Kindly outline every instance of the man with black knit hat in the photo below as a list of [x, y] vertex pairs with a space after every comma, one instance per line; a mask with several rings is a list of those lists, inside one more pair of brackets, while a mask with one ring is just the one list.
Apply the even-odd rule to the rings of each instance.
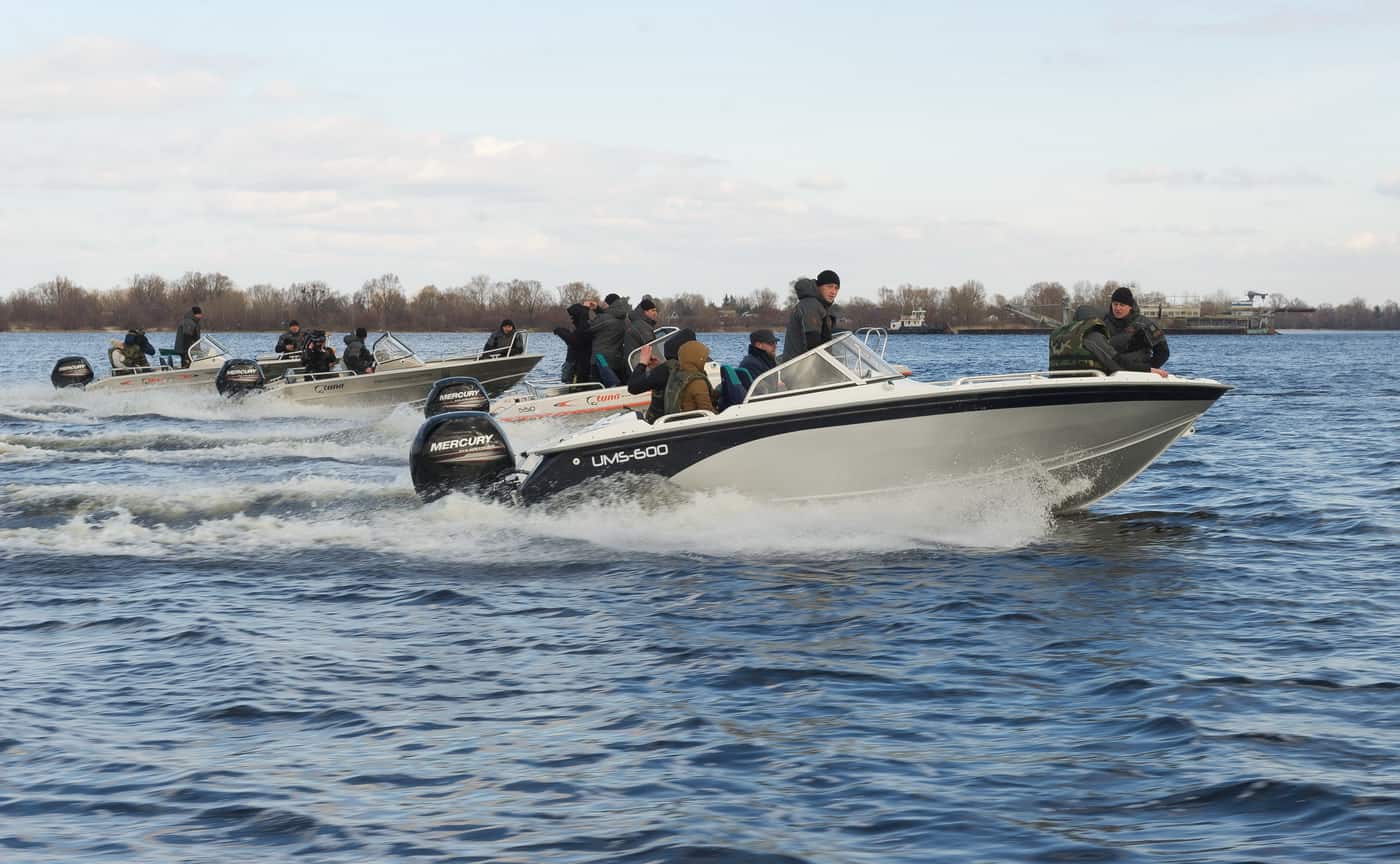
[[832, 270], [822, 270], [816, 280], [805, 278], [797, 280], [793, 286], [798, 302], [792, 311], [786, 333], [781, 361], [784, 362], [830, 340], [836, 325], [836, 315], [834, 303], [840, 288], [840, 277]]
[[630, 364], [632, 352], [655, 339], [655, 325], [660, 317], [655, 302], [647, 294], [629, 314], [622, 347], [623, 359]]
[[189, 351], [192, 345], [201, 338], [201, 323], [203, 315], [202, 310], [199, 306], [195, 305], [179, 322], [176, 329], [174, 349], [181, 357], [182, 368], [187, 368], [190, 364]]
[[627, 372], [622, 348], [627, 326], [627, 316], [630, 311], [628, 299], [613, 293], [603, 299], [607, 307], [589, 322], [589, 332], [592, 338], [592, 359], [595, 369], [594, 379], [609, 387], [625, 383]]
[[1127, 286], [1118, 286], [1111, 295], [1108, 313], [1103, 319], [1108, 332], [1108, 344], [1114, 355], [1110, 358], [1101, 358], [1110, 373], [1119, 369], [1130, 371], [1149, 371], [1167, 378], [1169, 374], [1162, 369], [1168, 359], [1169, 351], [1165, 335], [1156, 323], [1142, 314], [1137, 307], [1132, 291]]

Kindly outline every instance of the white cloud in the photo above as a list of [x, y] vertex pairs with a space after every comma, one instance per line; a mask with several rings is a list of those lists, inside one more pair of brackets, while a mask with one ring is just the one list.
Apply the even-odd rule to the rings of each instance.
[[1380, 194], [1395, 197], [1400, 197], [1400, 176], [1396, 176], [1381, 180], [1377, 185], [1376, 189]]
[[57, 117], [82, 112], [102, 114], [157, 111], [207, 100], [225, 89], [226, 79], [214, 65], [197, 57], [179, 56], [148, 45], [95, 36], [68, 38], [51, 49], [0, 64], [0, 115]]
[[834, 191], [846, 188], [846, 183], [843, 179], [830, 175], [818, 175], [797, 179], [796, 185], [800, 188], [815, 191]]
[[1355, 252], [1367, 253], [1391, 250], [1400, 248], [1400, 234], [1387, 237], [1371, 231], [1356, 233], [1341, 244], [1345, 249]]
[[1157, 185], [1181, 187], [1210, 187], [1248, 189], [1278, 187], [1303, 187], [1329, 185], [1331, 181], [1314, 172], [1302, 169], [1287, 171], [1262, 171], [1237, 168], [1214, 172], [1196, 169], [1143, 168], [1110, 175], [1110, 183], [1121, 184]]

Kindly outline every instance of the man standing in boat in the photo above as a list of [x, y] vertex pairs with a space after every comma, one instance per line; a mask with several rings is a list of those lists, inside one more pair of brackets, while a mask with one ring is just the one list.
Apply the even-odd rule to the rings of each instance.
[[177, 325], [175, 336], [174, 351], [180, 355], [182, 368], [188, 368], [190, 364], [189, 351], [192, 345], [200, 339], [203, 314], [201, 307], [196, 305], [191, 307], [190, 312], [185, 315]]
[[809, 278], [800, 279], [793, 285], [798, 301], [791, 313], [784, 343], [784, 351], [780, 361], [786, 361], [830, 340], [835, 329], [836, 315], [834, 303], [840, 288], [840, 278], [833, 270], [822, 270], [815, 281]]

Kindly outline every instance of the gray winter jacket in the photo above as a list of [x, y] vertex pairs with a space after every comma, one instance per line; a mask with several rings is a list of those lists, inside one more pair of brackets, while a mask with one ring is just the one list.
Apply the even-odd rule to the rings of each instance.
[[656, 338], [653, 323], [639, 310], [634, 309], [628, 314], [626, 328], [622, 346], [623, 358], [625, 363], [631, 356], [632, 352]]
[[628, 373], [625, 364], [625, 358], [622, 353], [622, 346], [627, 325], [627, 316], [631, 306], [626, 298], [620, 298], [599, 314], [590, 322], [589, 329], [592, 336], [592, 354], [601, 354], [609, 366], [619, 378], [625, 380]]
[[835, 327], [836, 317], [834, 304], [829, 305], [822, 301], [815, 280], [808, 278], [798, 279], [794, 287], [798, 302], [791, 312], [780, 361], [784, 362], [830, 340]]

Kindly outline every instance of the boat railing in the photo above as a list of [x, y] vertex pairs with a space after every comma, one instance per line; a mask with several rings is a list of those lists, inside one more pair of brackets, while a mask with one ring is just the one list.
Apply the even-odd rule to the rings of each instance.
[[858, 339], [869, 348], [877, 353], [881, 358], [885, 357], [888, 341], [888, 332], [885, 328], [875, 327], [863, 327], [854, 331]]
[[1083, 370], [1053, 370], [970, 376], [964, 376], [947, 383], [952, 386], [1025, 380], [1080, 378], [1101, 378], [1107, 376], [1102, 371], [1091, 369]]
[[665, 425], [677, 422], [692, 420], [715, 416], [713, 412], [703, 409], [694, 410], [664, 415], [658, 418], [654, 425]]
[[533, 399], [558, 397], [588, 391], [598, 391], [606, 389], [602, 383], [590, 381], [588, 382], [560, 383], [521, 381], [518, 385], [526, 390], [527, 395], [523, 398]]
[[[529, 331], [517, 329], [513, 330], [510, 341], [506, 346], [488, 350], [484, 349], [478, 352], [472, 359], [483, 360], [507, 357], [525, 353], [527, 349]], [[519, 341], [519, 349], [515, 348]]]
[[640, 363], [640, 354], [643, 348], [649, 346], [654, 349], [675, 333], [679, 331], [679, 327], [668, 325], [654, 328], [654, 335], [652, 340], [632, 351], [627, 358], [627, 370], [635, 369]]

